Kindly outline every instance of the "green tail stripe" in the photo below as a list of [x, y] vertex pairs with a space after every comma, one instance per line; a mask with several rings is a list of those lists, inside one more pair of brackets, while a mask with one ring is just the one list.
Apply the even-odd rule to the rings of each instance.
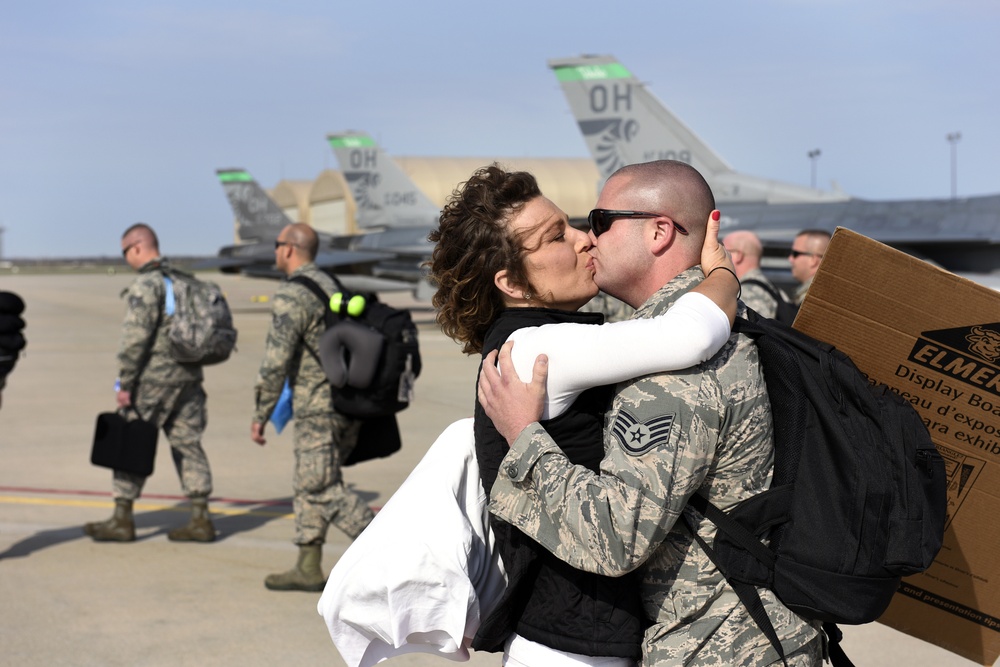
[[631, 74], [621, 63], [612, 63], [608, 64], [601, 64], [558, 67], [554, 69], [559, 82], [587, 80], [632, 78]]
[[335, 136], [327, 137], [332, 148], [347, 148], [370, 147], [374, 147], [375, 143], [370, 137], [362, 135], [353, 135], [349, 136]]
[[231, 172], [223, 172], [218, 174], [218, 177], [221, 183], [234, 182], [248, 182], [254, 180], [246, 171], [233, 171]]

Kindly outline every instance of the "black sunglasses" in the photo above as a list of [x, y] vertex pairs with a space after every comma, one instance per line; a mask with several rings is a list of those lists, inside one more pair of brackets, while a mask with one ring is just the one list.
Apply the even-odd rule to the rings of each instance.
[[679, 234], [688, 235], [688, 231], [682, 226], [663, 214], [647, 212], [626, 210], [617, 210], [601, 209], [599, 208], [591, 210], [588, 216], [588, 221], [591, 229], [596, 237], [600, 236], [610, 228], [614, 220], [620, 218], [654, 218], [663, 217], [668, 218]]
[[789, 256], [795, 259], [801, 256], [813, 256], [822, 257], [822, 255], [818, 253], [814, 253], [796, 250], [792, 249]]
[[283, 246], [288, 246], [297, 247], [296, 243], [285, 241], [278, 241], [276, 240], [274, 246], [275, 244], [275, 250], [276, 250]]
[[122, 249], [122, 254], [123, 258], [127, 258], [127, 255], [129, 251], [133, 248], [138, 246], [140, 242], [136, 242], [126, 246], [126, 247]]

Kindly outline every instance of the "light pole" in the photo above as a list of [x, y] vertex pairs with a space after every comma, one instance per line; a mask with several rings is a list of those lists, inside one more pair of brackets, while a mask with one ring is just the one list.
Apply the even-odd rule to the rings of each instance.
[[957, 144], [961, 137], [961, 132], [954, 132], [946, 135], [947, 140], [951, 146], [951, 198], [954, 199], [957, 197]]
[[811, 186], [814, 190], [816, 187], [816, 176], [817, 160], [821, 153], [820, 149], [814, 149], [807, 152], [807, 155], [811, 161]]

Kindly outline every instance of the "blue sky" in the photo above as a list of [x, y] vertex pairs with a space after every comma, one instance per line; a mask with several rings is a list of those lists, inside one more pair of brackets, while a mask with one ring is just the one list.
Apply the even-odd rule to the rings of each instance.
[[9, 4], [0, 23], [0, 223], [5, 257], [60, 257], [116, 254], [121, 230], [140, 219], [156, 227], [166, 254], [211, 254], [231, 240], [231, 213], [213, 172], [220, 167], [245, 167], [267, 188], [284, 179], [310, 179], [337, 164], [323, 137], [329, 132], [350, 129], [369, 131], [390, 154], [501, 157], [587, 157], [586, 148], [546, 60], [585, 53], [613, 54], [738, 171], [809, 185], [809, 149], [820, 148], [816, 184], [872, 199], [949, 197], [951, 192], [950, 132], [962, 132], [957, 148], [959, 196], [1000, 192], [1000, 3], [981, 1], [824, 0], [544, 2], [353, 2], [225, 0], [152, 2], [40, 0]]

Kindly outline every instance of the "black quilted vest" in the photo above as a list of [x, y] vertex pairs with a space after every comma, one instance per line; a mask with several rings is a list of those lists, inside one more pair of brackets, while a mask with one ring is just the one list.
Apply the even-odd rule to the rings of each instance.
[[[515, 632], [528, 639], [556, 649], [587, 655], [639, 658], [644, 626], [639, 589], [639, 576], [636, 571], [620, 578], [606, 577], [577, 570], [562, 562], [544, 548], [509, 524], [491, 515], [491, 525], [508, 577], [508, 586], [500, 602], [482, 621], [472, 645], [475, 650], [501, 652], [507, 639]], [[564, 414], [542, 423], [571, 461], [597, 472], [604, 455], [603, 436], [604, 413], [612, 393], [612, 386], [591, 388], [582, 394]], [[604, 317], [597, 313], [576, 313], [538, 308], [513, 308], [503, 312], [485, 336], [484, 354], [500, 347], [512, 332], [523, 327], [562, 322], [600, 324]], [[475, 408], [475, 431], [476, 449], [482, 482], [487, 494], [491, 490], [502, 460], [509, 449], [505, 440], [496, 430], [477, 400]]]

